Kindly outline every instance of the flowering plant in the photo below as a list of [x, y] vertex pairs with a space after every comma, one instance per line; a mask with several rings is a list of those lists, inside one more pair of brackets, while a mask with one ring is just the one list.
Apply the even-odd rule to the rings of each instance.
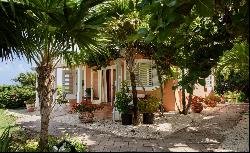
[[75, 104], [73, 107], [74, 110], [78, 112], [87, 112], [91, 113], [95, 111], [95, 110], [99, 110], [103, 109], [103, 106], [98, 104], [92, 104], [91, 102], [87, 101], [83, 101], [79, 104]]
[[199, 96], [195, 96], [192, 98], [191, 107], [191, 108], [194, 112], [199, 113], [203, 110], [203, 104], [202, 103], [204, 102], [204, 98], [203, 98]]
[[215, 107], [216, 106], [219, 101], [220, 103], [220, 97], [213, 94], [211, 94], [205, 98], [204, 103], [210, 107]]

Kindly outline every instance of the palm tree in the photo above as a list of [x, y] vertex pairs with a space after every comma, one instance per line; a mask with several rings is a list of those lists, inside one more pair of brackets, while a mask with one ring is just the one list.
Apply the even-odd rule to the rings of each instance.
[[[82, 0], [78, 1], [64, 0], [65, 1], [57, 0], [34, 0], [30, 1], [21, 1], [18, 3], [14, 3], [13, 7], [20, 4], [24, 7], [23, 12], [18, 8], [22, 13], [28, 15], [30, 21], [34, 21], [34, 24], [28, 28], [22, 28], [15, 30], [20, 33], [20, 37], [26, 42], [34, 45], [26, 45], [22, 46], [18, 36], [16, 43], [18, 44], [12, 43], [16, 50], [11, 50], [12, 46], [8, 44], [7, 50], [5, 47], [2, 53], [14, 54], [19, 53], [18, 49], [23, 52], [29, 61], [33, 61], [36, 65], [38, 85], [37, 89], [38, 93], [40, 107], [41, 121], [41, 129], [39, 147], [41, 151], [46, 151], [48, 148], [48, 135], [49, 117], [52, 110], [53, 96], [54, 93], [53, 86], [55, 79], [53, 72], [58, 61], [64, 58], [68, 64], [72, 63], [72, 59], [76, 53], [76, 45], [83, 50], [94, 50], [99, 49], [98, 44], [99, 29], [101, 24], [105, 21], [105, 17], [101, 10], [104, 0], [98, 0], [94, 1], [90, 0]], [[22, 27], [22, 22], [15, 22]], [[2, 54], [3, 58], [7, 54]], [[3, 48], [2, 43], [0, 48]], [[8, 19], [9, 16], [5, 17]]]

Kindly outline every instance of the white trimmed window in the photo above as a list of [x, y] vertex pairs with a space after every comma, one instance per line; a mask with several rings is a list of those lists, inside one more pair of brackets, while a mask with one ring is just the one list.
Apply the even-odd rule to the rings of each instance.
[[[136, 84], [137, 86], [141, 86], [138, 82], [139, 79], [140, 81], [144, 87], [152, 87], [153, 85], [153, 80], [152, 65], [152, 61], [150, 60], [137, 60], [136, 65], [135, 71], [136, 79]], [[129, 86], [131, 86], [130, 78], [130, 74], [126, 69], [126, 79], [128, 83]]]

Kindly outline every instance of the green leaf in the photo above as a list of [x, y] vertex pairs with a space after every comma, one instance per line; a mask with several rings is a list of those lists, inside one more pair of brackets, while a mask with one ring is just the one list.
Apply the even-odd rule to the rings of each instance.
[[205, 83], [205, 79], [198, 79], [198, 83], [203, 86], [205, 86], [206, 82]]
[[137, 33], [138, 33], [138, 35], [142, 36], [142, 37], [147, 35], [148, 33], [148, 32], [147, 28], [140, 28]]
[[213, 0], [200, 0], [196, 1], [196, 6], [198, 11], [200, 15], [205, 17], [210, 16], [212, 16], [214, 12], [214, 5], [215, 5]]

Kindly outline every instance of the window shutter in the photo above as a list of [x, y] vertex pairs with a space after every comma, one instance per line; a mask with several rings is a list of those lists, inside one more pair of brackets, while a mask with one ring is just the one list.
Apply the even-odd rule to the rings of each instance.
[[204, 86], [208, 87], [212, 87], [212, 76], [210, 75], [204, 80], [206, 81], [206, 85]]
[[74, 94], [73, 93], [73, 88], [74, 84], [73, 83], [73, 79], [72, 70], [67, 69], [63, 69], [62, 72], [62, 89], [64, 93]]
[[[140, 81], [143, 85], [143, 86], [147, 87], [145, 86], [152, 86], [153, 84], [153, 78], [152, 67], [151, 63], [147, 62], [138, 62], [136, 65], [135, 71], [136, 79], [136, 80], [140, 80]], [[126, 77], [128, 85], [131, 86], [130, 75], [128, 71], [126, 69], [127, 73], [126, 71]], [[136, 85], [139, 86], [138, 81], [136, 81]]]

